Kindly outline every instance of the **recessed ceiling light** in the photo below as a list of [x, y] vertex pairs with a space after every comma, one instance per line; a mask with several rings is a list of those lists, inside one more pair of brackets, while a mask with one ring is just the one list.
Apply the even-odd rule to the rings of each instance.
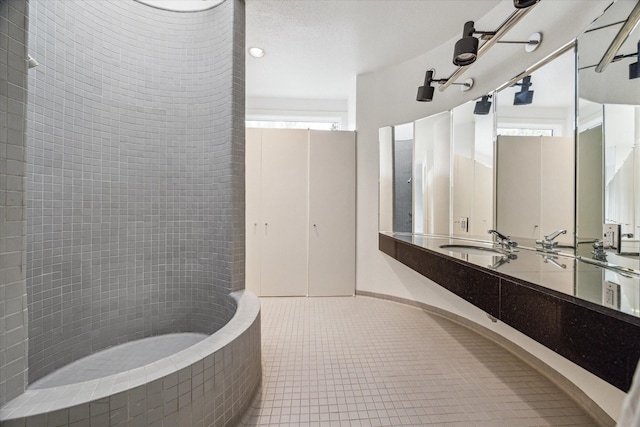
[[259, 58], [263, 57], [265, 55], [265, 51], [261, 48], [257, 47], [250, 47], [248, 50], [249, 53], [252, 57]]

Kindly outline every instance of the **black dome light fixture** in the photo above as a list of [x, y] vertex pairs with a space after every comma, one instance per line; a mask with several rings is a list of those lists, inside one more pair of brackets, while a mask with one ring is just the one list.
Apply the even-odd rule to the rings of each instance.
[[[478, 56], [479, 39], [473, 35], [480, 35], [483, 40], [489, 40], [496, 36], [497, 31], [477, 31], [474, 26], [474, 21], [467, 21], [464, 25], [462, 38], [457, 41], [454, 47], [453, 64], [457, 66], [468, 66], [475, 62]], [[527, 41], [496, 41], [496, 43], [511, 44], [525, 44], [525, 50], [530, 53], [536, 50], [542, 42], [542, 36], [539, 32], [531, 35]]]
[[[435, 88], [432, 83], [442, 84], [446, 83], [449, 79], [438, 79], [434, 78], [435, 69], [431, 69], [426, 72], [425, 76], [424, 85], [419, 87], [417, 92], [416, 101], [423, 102], [432, 102]], [[461, 89], [463, 91], [468, 91], [473, 87], [474, 81], [473, 79], [467, 79], [462, 83], [451, 83], [453, 84], [462, 86]]]
[[454, 48], [453, 64], [459, 66], [471, 65], [477, 58], [479, 39], [473, 36], [476, 32], [474, 26], [474, 21], [467, 21], [464, 25], [463, 34], [462, 38], [457, 41]]

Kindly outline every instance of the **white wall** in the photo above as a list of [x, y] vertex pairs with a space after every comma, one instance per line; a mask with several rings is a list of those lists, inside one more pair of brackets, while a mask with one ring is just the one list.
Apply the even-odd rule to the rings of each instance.
[[[437, 77], [446, 76], [452, 71], [451, 58], [454, 40], [413, 59], [389, 68], [358, 76], [357, 87], [358, 174], [357, 207], [357, 289], [411, 299], [442, 308], [489, 328], [513, 341], [555, 368], [575, 383], [616, 420], [619, 415], [619, 407], [623, 398], [623, 393], [558, 355], [500, 322], [492, 324], [482, 311], [378, 251], [378, 129], [384, 126], [408, 122], [440, 112], [481, 96], [552, 52], [574, 37], [603, 11], [609, 0], [579, 1], [566, 0], [561, 2], [543, 1], [509, 33], [509, 38], [526, 37], [533, 32], [543, 31], [544, 42], [536, 52], [529, 54], [511, 45], [496, 45], [464, 74], [477, 80], [474, 89], [464, 93], [453, 86], [443, 93], [436, 89], [433, 103], [415, 102], [417, 87], [421, 85], [426, 70], [435, 66]], [[504, 1], [487, 17], [464, 17], [460, 20], [476, 18], [476, 28], [492, 30], [513, 11], [512, 1]]]

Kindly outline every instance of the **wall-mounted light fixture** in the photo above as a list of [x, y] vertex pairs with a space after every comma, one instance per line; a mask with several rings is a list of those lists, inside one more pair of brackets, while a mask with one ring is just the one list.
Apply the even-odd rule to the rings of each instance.
[[[540, 0], [512, 0], [516, 10], [502, 23], [498, 27], [495, 31], [489, 32], [479, 32], [475, 30], [473, 21], [468, 21], [464, 26], [462, 39], [456, 43], [454, 51], [453, 63], [459, 67], [446, 79], [441, 79], [436, 82], [440, 83], [439, 90], [442, 92], [455, 83], [471, 64], [483, 55], [491, 47], [495, 44], [528, 13], [529, 13]], [[427, 102], [433, 100], [433, 88], [431, 84], [434, 80], [425, 79], [425, 85], [419, 88], [417, 99], [419, 101]], [[532, 52], [540, 45], [542, 38], [540, 33], [535, 33], [526, 41], [522, 41], [504, 42], [511, 43], [526, 44], [525, 49], [528, 52]], [[481, 34], [484, 41], [479, 47], [479, 39], [475, 38], [473, 34]]]
[[[633, 79], [640, 78], [640, 68], [639, 63], [637, 60], [636, 62], [629, 64], [629, 79]], [[640, 40], [637, 45], [637, 50], [635, 54], [630, 54], [633, 56], [639, 57], [640, 53]]]
[[[485, 41], [477, 50], [476, 59], [480, 58], [485, 53], [507, 33], [512, 28], [534, 8], [538, 1], [530, 0], [514, 0], [514, 5], [515, 9], [507, 19], [502, 23], [498, 27], [494, 32], [495, 33], [490, 39]], [[462, 75], [471, 64], [468, 65], [460, 66], [451, 74], [447, 80], [447, 82], [439, 87], [439, 91], [444, 91]]]
[[[424, 85], [419, 87], [417, 93], [416, 100], [422, 102], [428, 102], [432, 101], [435, 89], [432, 83], [443, 84], [447, 82], [447, 79], [434, 79], [435, 70], [431, 69], [426, 72], [425, 76]], [[461, 86], [461, 91], [467, 91], [472, 88], [474, 83], [473, 79], [467, 79], [462, 83], [453, 83]]]
[[473, 113], [475, 115], [488, 115], [491, 110], [492, 103], [490, 100], [493, 96], [489, 94], [490, 95], [484, 95], [481, 99], [476, 102]]
[[[477, 31], [474, 26], [474, 21], [468, 21], [464, 24], [463, 33], [463, 37], [456, 42], [454, 49], [453, 64], [459, 66], [467, 66], [475, 62], [478, 57], [478, 53], [479, 39], [473, 35], [480, 35], [483, 40], [490, 40], [498, 33], [495, 31]], [[496, 43], [525, 44], [525, 51], [530, 52], [535, 51], [541, 43], [542, 38], [541, 33], [533, 33], [527, 41], [496, 41]]]
[[519, 86], [521, 87], [520, 91], [515, 93], [513, 105], [527, 105], [531, 104], [533, 99], [534, 91], [528, 89], [532, 86], [531, 79], [530, 75], [522, 79], [522, 82], [514, 84], [514, 86]]

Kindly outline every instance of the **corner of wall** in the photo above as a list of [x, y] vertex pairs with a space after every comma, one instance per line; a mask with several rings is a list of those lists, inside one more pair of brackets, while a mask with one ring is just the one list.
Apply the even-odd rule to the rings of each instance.
[[7, 42], [0, 49], [0, 296], [0, 340], [3, 344], [0, 350], [0, 406], [24, 392], [27, 380], [27, 312], [26, 271], [26, 237], [25, 204], [26, 150], [27, 58], [27, 26], [29, 12], [27, 0], [0, 1], [0, 39]]

